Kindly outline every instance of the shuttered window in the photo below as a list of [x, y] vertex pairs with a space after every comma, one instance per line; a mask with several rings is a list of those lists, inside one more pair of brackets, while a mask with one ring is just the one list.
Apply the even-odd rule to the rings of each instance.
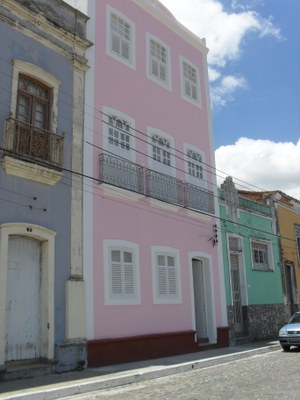
[[105, 267], [106, 281], [105, 290], [106, 304], [138, 304], [140, 295], [139, 292], [139, 278], [138, 251], [136, 245], [128, 246], [129, 242], [126, 242], [126, 247], [122, 245], [122, 241], [108, 241], [107, 246], [105, 246]]
[[165, 249], [169, 251], [164, 253], [160, 251], [156, 252], [154, 248], [153, 253], [153, 271], [154, 277], [153, 281], [154, 285], [153, 289], [154, 297], [154, 303], [176, 303], [180, 302], [181, 295], [180, 291], [179, 270], [179, 261], [178, 252], [174, 250], [173, 254], [167, 249]]
[[199, 71], [197, 67], [187, 60], [181, 57], [181, 87], [182, 97], [195, 105], [200, 106], [201, 104], [200, 92], [200, 88]]
[[108, 23], [107, 44], [107, 53], [117, 60], [131, 67], [135, 67], [135, 25], [127, 17], [117, 10], [107, 6], [107, 19]]
[[159, 84], [169, 90], [171, 90], [171, 77], [170, 54], [170, 48], [159, 39], [155, 37], [148, 33], [147, 36], [147, 63], [148, 67], [147, 74], [148, 78]]

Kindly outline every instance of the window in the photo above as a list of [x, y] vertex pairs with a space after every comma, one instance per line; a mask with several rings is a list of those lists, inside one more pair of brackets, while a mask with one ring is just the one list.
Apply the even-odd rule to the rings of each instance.
[[271, 252], [270, 244], [266, 242], [261, 241], [257, 241], [251, 240], [252, 263], [254, 271], [255, 270], [262, 271], [272, 271], [273, 269], [271, 262], [271, 255], [270, 250]]
[[203, 167], [204, 159], [204, 154], [201, 150], [194, 146], [189, 144], [184, 144], [185, 164], [185, 171], [186, 181], [191, 184], [202, 188], [206, 188], [206, 179], [205, 172]]
[[300, 266], [300, 225], [295, 225], [295, 234], [297, 250], [298, 258], [298, 263]]
[[181, 75], [181, 89], [182, 97], [186, 100], [198, 106], [201, 106], [200, 90], [199, 79], [199, 73], [198, 68], [188, 61], [181, 57], [180, 59]]
[[41, 83], [36, 81], [32, 78], [24, 75], [20, 75], [18, 82], [18, 91], [17, 104], [16, 119], [19, 121], [30, 124], [34, 126], [45, 130], [49, 128], [49, 120], [50, 100], [50, 96], [51, 92], [50, 88]]
[[4, 158], [4, 168], [7, 173], [39, 182], [52, 185], [56, 184], [62, 177], [61, 167], [63, 163], [63, 159], [64, 137], [56, 134], [58, 115], [58, 97], [60, 81], [50, 73], [35, 65], [18, 60], [13, 60], [13, 72], [11, 98], [11, 116], [6, 120], [5, 127], [4, 147], [7, 153]]
[[131, 118], [124, 114], [116, 110], [104, 108], [105, 124], [104, 122], [105, 141], [104, 146], [107, 151], [111, 154], [125, 158], [126, 160], [135, 161], [135, 141], [134, 130], [135, 122]]
[[107, 9], [108, 33], [107, 34], [107, 53], [119, 61], [135, 69], [135, 57], [134, 53], [135, 43], [135, 27], [133, 23], [124, 15], [118, 11], [108, 6]]
[[158, 247], [154, 247], [152, 250], [153, 278], [153, 296], [155, 304], [162, 304], [181, 303], [181, 291], [179, 275], [179, 251], [170, 248]]
[[170, 51], [168, 47], [162, 42], [158, 39], [147, 33], [147, 59], [148, 71], [147, 69], [148, 78], [170, 90], [171, 89], [170, 80], [171, 73], [170, 70]]
[[108, 140], [110, 145], [123, 150], [130, 151], [130, 128], [128, 122], [124, 120], [122, 120], [116, 116], [109, 116], [109, 117]]
[[168, 166], [171, 166], [171, 159], [170, 142], [166, 139], [158, 135], [153, 134], [151, 140], [152, 138], [152, 154], [153, 160], [157, 161]]
[[187, 151], [187, 157], [188, 173], [189, 175], [198, 179], [203, 179], [203, 177], [202, 158], [200, 154], [190, 149], [188, 150]]
[[104, 250], [105, 258], [105, 300], [106, 304], [140, 304], [139, 279], [139, 262], [138, 249], [137, 245], [128, 242], [114, 241], [105, 241], [104, 244], [105, 252]]
[[175, 176], [174, 161], [174, 139], [169, 135], [157, 129], [153, 128], [148, 128], [148, 151], [150, 168], [157, 172], [160, 172], [168, 175]]

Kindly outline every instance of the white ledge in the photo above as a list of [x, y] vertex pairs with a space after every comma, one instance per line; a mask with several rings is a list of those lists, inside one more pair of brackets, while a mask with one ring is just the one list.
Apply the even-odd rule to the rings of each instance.
[[32, 163], [19, 160], [5, 155], [3, 162], [3, 167], [6, 173], [12, 175], [27, 179], [41, 183], [50, 185], [54, 185], [59, 182], [63, 175], [63, 173], [55, 170]]

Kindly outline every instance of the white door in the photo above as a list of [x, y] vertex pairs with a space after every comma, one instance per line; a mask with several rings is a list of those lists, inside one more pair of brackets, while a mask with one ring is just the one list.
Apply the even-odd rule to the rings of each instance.
[[7, 281], [6, 312], [6, 361], [16, 360], [33, 359], [40, 357], [40, 299], [41, 265], [41, 243], [37, 240], [19, 236], [19, 237], [9, 237], [8, 258]]
[[194, 295], [195, 315], [196, 327], [197, 339], [207, 338], [208, 334], [207, 333], [207, 321], [205, 295], [204, 272], [203, 263], [199, 260], [193, 260], [192, 263], [193, 275]]

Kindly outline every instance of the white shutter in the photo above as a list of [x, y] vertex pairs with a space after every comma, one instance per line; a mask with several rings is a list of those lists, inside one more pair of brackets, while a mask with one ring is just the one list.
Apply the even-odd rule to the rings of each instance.
[[128, 264], [124, 266], [124, 289], [125, 295], [133, 295], [134, 293], [134, 269], [132, 264]]
[[111, 279], [112, 291], [112, 295], [122, 295], [122, 269], [121, 264], [117, 263], [113, 263], [111, 267]]
[[169, 295], [171, 295], [173, 296], [177, 294], [176, 285], [176, 271], [175, 266], [173, 267], [168, 267], [168, 279], [169, 291]]

